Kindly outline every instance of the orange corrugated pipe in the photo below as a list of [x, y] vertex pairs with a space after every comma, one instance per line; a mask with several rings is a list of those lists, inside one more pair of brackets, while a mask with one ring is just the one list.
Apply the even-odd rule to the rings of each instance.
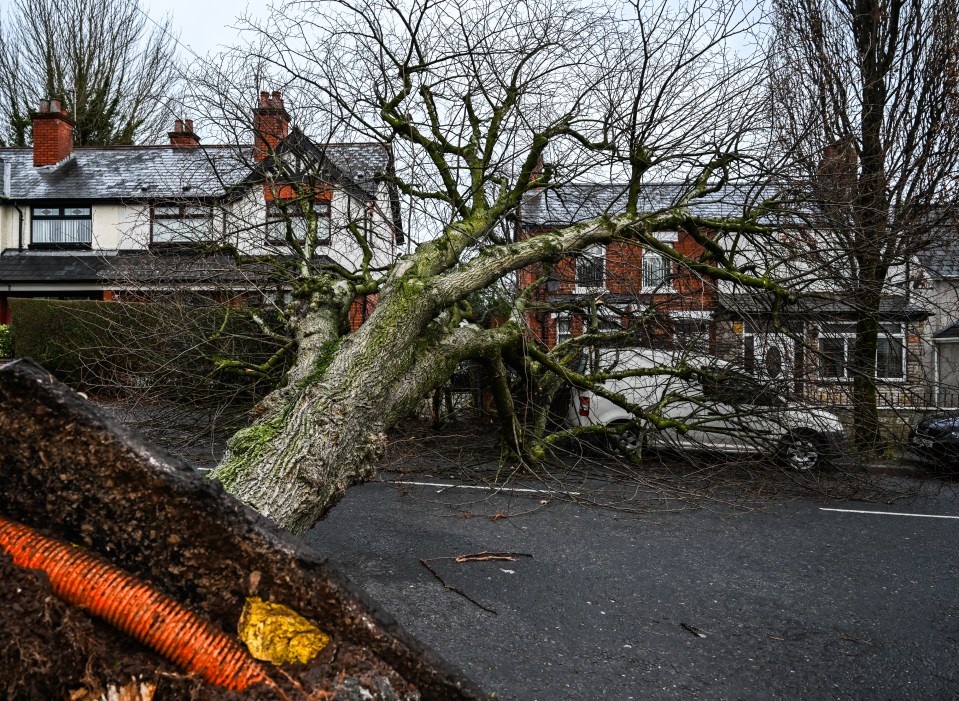
[[69, 604], [83, 608], [151, 648], [186, 671], [197, 674], [209, 683], [242, 692], [254, 684], [265, 682], [273, 686], [260, 663], [253, 659], [237, 641], [169, 597], [99, 557], [72, 545], [40, 535], [28, 527], [0, 517], [0, 549], [8, 553], [18, 567], [43, 570], [47, 575], [54, 593]]

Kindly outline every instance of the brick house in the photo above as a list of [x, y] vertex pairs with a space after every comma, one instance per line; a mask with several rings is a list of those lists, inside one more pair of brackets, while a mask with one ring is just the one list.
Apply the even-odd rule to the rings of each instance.
[[[10, 323], [10, 297], [111, 300], [162, 298], [164, 294], [187, 291], [234, 303], [261, 303], [283, 298], [290, 290], [282, 278], [269, 274], [269, 266], [247, 267], [237, 261], [259, 256], [288, 257], [315, 216], [319, 243], [305, 258], [313, 265], [358, 269], [364, 256], [349, 227], [360, 227], [370, 242], [374, 266], [388, 264], [403, 241], [397, 192], [385, 179], [392, 167], [391, 150], [378, 144], [329, 144], [315, 142], [293, 125], [279, 92], [262, 93], [252, 113], [252, 138], [250, 144], [203, 145], [190, 120], [177, 120], [164, 145], [73, 148], [73, 121], [56, 100], [44, 100], [33, 117], [33, 148], [0, 148], [2, 195], [0, 202], [0, 323]], [[359, 300], [353, 312], [353, 325], [360, 323], [373, 300]]]
[[[591, 320], [595, 322], [599, 331], [635, 331], [634, 342], [641, 345], [677, 345], [707, 353], [713, 345], [712, 323], [717, 307], [717, 284], [673, 263], [659, 253], [630, 242], [614, 241], [591, 247], [578, 256], [563, 259], [553, 267], [545, 284], [540, 286], [534, 296], [540, 308], [534, 304], [527, 317], [530, 335], [549, 348], [585, 332]], [[517, 238], [552, 230], [620, 211], [625, 200], [625, 186], [616, 184], [571, 184], [556, 188], [539, 190], [526, 198], [517, 212]], [[647, 186], [643, 206], [650, 209], [667, 208], [685, 192], [681, 185], [662, 184]], [[657, 233], [658, 238], [686, 256], [697, 260], [705, 254], [702, 246], [683, 230]], [[703, 216], [732, 216], [728, 206], [719, 197], [696, 204], [696, 211]], [[523, 269], [519, 275], [519, 289], [526, 289], [545, 273], [541, 265]]]
[[[530, 336], [549, 348], [585, 332], [589, 320], [594, 318], [599, 332], [633, 330], [627, 342], [642, 346], [675, 348], [722, 357], [765, 381], [779, 384], [783, 392], [817, 403], [848, 405], [851, 389], [849, 365], [856, 313], [829, 279], [815, 279], [816, 270], [804, 266], [793, 245], [800, 237], [794, 221], [780, 217], [773, 233], [764, 237], [761, 244], [737, 241], [737, 260], [754, 264], [759, 274], [769, 269], [781, 272], [802, 291], [798, 302], [785, 308], [776, 327], [771, 302], [763, 293], [704, 278], [636, 244], [616, 241], [559, 262], [534, 294], [527, 318]], [[907, 295], [909, 287], [901, 279], [882, 300], [879, 320], [883, 331], [877, 356], [881, 402], [886, 406], [925, 406], [930, 396], [928, 303]], [[626, 187], [613, 184], [578, 184], [537, 191], [525, 199], [517, 215], [517, 237], [556, 229], [622, 211]], [[750, 192], [732, 185], [690, 205], [691, 214], [704, 218], [730, 218], [742, 216]], [[670, 207], [686, 192], [683, 186], [668, 184], [647, 185], [641, 205], [648, 211]], [[703, 257], [703, 248], [684, 231], [657, 233], [658, 238], [692, 259]], [[522, 291], [545, 275], [541, 266], [521, 270], [518, 283]], [[730, 250], [727, 236], [716, 235], [713, 240]]]

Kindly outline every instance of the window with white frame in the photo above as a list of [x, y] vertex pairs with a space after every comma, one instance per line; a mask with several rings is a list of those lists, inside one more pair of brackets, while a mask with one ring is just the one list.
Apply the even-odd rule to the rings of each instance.
[[556, 316], [555, 320], [556, 340], [557, 345], [569, 340], [572, 338], [571, 318], [569, 314], [561, 314]]
[[151, 208], [152, 219], [151, 238], [151, 243], [170, 243], [207, 242], [211, 240], [214, 232], [214, 212], [212, 206], [194, 204], [170, 204], [156, 205]]
[[31, 207], [31, 244], [42, 246], [89, 246], [92, 242], [92, 208], [87, 206], [62, 205], [58, 204], [44, 207]]
[[[821, 325], [819, 342], [820, 360], [820, 377], [825, 380], [847, 380], [852, 379], [850, 366], [856, 338], [856, 325], [852, 323], [825, 323]], [[905, 335], [902, 323], [886, 322], [881, 323], [876, 355], [876, 378], [884, 380], [905, 380]]]
[[894, 323], [882, 323], [878, 340], [876, 362], [876, 379], [904, 380], [906, 373], [905, 362], [906, 358], [905, 347], [905, 336], [902, 324]]
[[595, 245], [587, 248], [580, 255], [575, 258], [576, 287], [581, 290], [600, 290], [605, 289], [606, 275], [606, 247], [602, 245]]
[[650, 292], [655, 291], [666, 292], [672, 289], [669, 284], [668, 279], [670, 272], [670, 264], [667, 258], [661, 254], [648, 251], [645, 251], [642, 258], [642, 285], [643, 291]]
[[315, 200], [305, 205], [297, 201], [272, 200], [267, 202], [267, 240], [271, 243], [286, 243], [291, 233], [294, 241], [305, 243], [309, 229], [310, 215], [316, 218], [316, 243], [321, 245], [330, 243], [331, 229], [330, 200]]

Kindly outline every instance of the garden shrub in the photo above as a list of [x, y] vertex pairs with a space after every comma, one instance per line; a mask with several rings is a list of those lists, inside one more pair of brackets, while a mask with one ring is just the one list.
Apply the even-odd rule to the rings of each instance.
[[14, 357], [15, 351], [13, 335], [13, 329], [12, 325], [6, 325], [0, 324], [0, 358], [10, 358]]

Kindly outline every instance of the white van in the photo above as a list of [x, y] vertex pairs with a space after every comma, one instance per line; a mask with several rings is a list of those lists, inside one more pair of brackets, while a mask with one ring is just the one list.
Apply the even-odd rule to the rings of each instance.
[[[624, 451], [633, 452], [642, 446], [738, 453], [756, 453], [776, 459], [792, 469], [807, 470], [819, 467], [842, 452], [846, 443], [846, 435], [838, 417], [828, 412], [789, 402], [776, 392], [775, 388], [733, 368], [729, 363], [709, 356], [690, 356], [679, 352], [636, 348], [587, 350], [580, 369], [585, 373], [601, 373], [597, 385], [607, 392], [623, 395], [627, 402], [664, 418], [679, 422], [682, 426], [660, 430], [646, 420], [630, 426], [634, 416], [627, 410], [592, 391], [573, 388], [568, 420], [574, 426], [600, 425], [619, 429], [618, 444]], [[694, 368], [703, 372], [684, 379], [667, 373], [681, 367]]]

